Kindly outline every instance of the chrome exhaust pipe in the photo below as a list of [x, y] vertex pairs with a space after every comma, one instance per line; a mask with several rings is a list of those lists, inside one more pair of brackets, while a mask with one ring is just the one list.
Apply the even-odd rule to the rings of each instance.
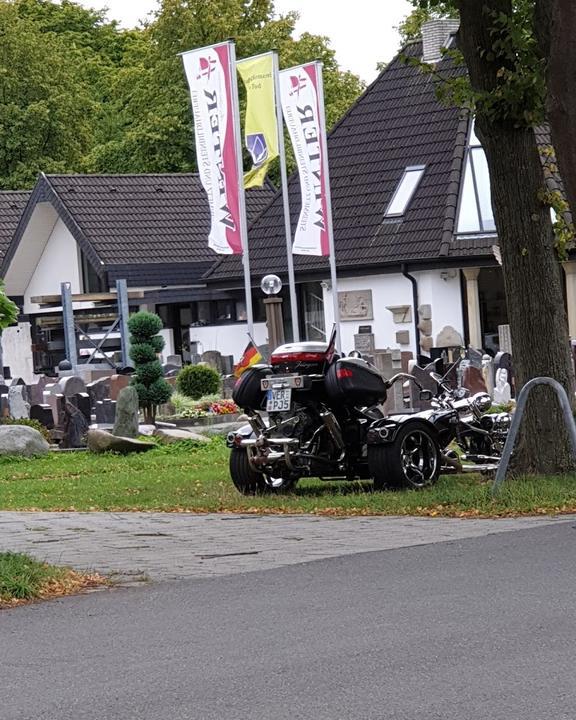
[[343, 450], [345, 447], [340, 427], [333, 413], [329, 411], [320, 413], [320, 416], [332, 439], [339, 450]]

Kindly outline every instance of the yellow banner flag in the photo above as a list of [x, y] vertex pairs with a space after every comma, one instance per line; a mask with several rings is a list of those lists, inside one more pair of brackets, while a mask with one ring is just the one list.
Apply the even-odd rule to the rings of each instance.
[[247, 90], [247, 105], [245, 127], [245, 140], [246, 146], [251, 155], [253, 163], [253, 168], [244, 175], [245, 188], [260, 186], [264, 183], [270, 162], [279, 155], [278, 136], [273, 69], [273, 56], [271, 52], [260, 56], [243, 60], [237, 62], [237, 68]]

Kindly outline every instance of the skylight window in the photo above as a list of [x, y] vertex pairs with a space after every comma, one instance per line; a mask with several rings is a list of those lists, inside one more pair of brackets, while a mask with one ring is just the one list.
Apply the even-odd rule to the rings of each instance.
[[419, 184], [425, 169], [425, 165], [407, 167], [404, 172], [399, 184], [391, 200], [385, 213], [385, 217], [395, 217], [404, 215], [405, 212]]
[[495, 232], [495, 225], [492, 208], [491, 199], [490, 181], [487, 163], [484, 151], [475, 133], [474, 123], [472, 123], [466, 157], [466, 163], [461, 191], [457, 229], [458, 234], [478, 234]]

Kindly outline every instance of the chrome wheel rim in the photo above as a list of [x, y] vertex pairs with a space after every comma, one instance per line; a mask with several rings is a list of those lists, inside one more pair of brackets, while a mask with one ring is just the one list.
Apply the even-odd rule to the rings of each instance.
[[406, 480], [412, 487], [423, 487], [434, 481], [436, 475], [438, 460], [437, 448], [431, 436], [426, 432], [419, 430], [413, 430], [404, 437], [400, 450], [402, 470]]

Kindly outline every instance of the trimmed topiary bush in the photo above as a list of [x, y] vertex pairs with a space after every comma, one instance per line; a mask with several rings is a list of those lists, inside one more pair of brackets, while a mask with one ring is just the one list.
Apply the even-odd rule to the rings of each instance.
[[168, 382], [164, 379], [162, 367], [156, 356], [164, 348], [164, 339], [157, 334], [163, 327], [161, 318], [155, 314], [141, 311], [129, 317], [128, 326], [131, 334], [130, 341], [130, 355], [135, 367], [135, 372], [130, 383], [137, 389], [140, 407], [143, 409], [145, 422], [154, 424], [158, 405], [168, 402], [173, 389]]
[[188, 365], [179, 372], [177, 378], [177, 389], [184, 395], [194, 400], [197, 400], [204, 396], [216, 393], [220, 387], [220, 377], [217, 371], [210, 367], [201, 365]]

